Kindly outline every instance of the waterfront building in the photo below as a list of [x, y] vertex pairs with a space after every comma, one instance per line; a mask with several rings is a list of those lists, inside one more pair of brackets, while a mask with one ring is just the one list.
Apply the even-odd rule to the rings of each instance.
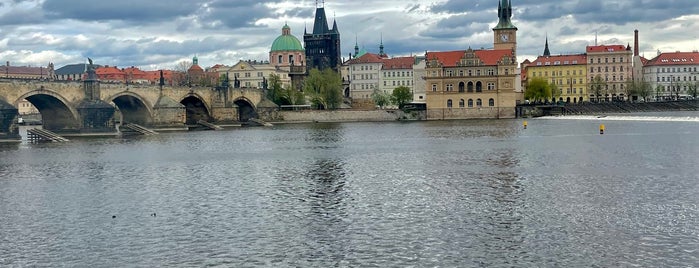
[[289, 76], [295, 88], [300, 90], [301, 88], [303, 78], [307, 72], [305, 63], [306, 57], [305, 51], [299, 40], [295, 36], [291, 35], [291, 29], [286, 23], [282, 28], [282, 34], [275, 39], [272, 44], [269, 55], [269, 62], [276, 68], [286, 72]]
[[494, 49], [486, 49], [476, 50], [469, 48], [465, 50], [438, 52], [427, 52], [425, 72], [427, 119], [493, 118], [514, 118], [516, 102], [521, 98], [521, 92], [517, 92], [517, 85], [520, 81], [518, 77], [516, 54], [517, 29], [511, 22], [512, 11], [511, 0], [503, 0], [499, 2], [498, 11], [499, 22], [493, 30], [494, 38]]
[[696, 90], [699, 83], [699, 51], [693, 51], [691, 52], [680, 52], [660, 53], [654, 58], [649, 60], [643, 67], [643, 80], [650, 83], [652, 91], [651, 95], [657, 100], [670, 100], [685, 99], [689, 97], [695, 98]]
[[41, 80], [53, 80], [55, 76], [54, 67], [53, 63], [49, 63], [46, 67], [15, 66], [12, 66], [8, 60], [5, 66], [0, 66], [0, 77], [8, 79], [18, 79]]
[[[586, 47], [588, 66], [588, 90], [590, 101], [623, 101], [630, 95], [628, 91], [627, 81], [632, 79], [632, 52], [630, 46], [618, 45], [595, 45]], [[595, 84], [593, 82], [598, 75], [603, 83], [601, 90], [594, 90]]]
[[395, 57], [393, 58], [385, 58], [382, 62], [382, 66], [379, 77], [381, 81], [379, 83], [379, 89], [386, 93], [391, 94], [395, 88], [403, 86], [409, 88], [413, 93], [414, 83], [414, 79], [413, 66], [415, 62], [415, 57]]
[[353, 100], [353, 102], [359, 102], [363, 100], [370, 100], [374, 90], [379, 88], [379, 80], [384, 59], [377, 54], [371, 53], [364, 53], [364, 54], [348, 61], [350, 82], [350, 96]]
[[423, 56], [414, 56], [415, 60], [413, 64], [413, 103], [426, 103], [426, 82], [424, 78], [425, 76], [426, 58]]
[[288, 70], [284, 70], [276, 66], [271, 64], [267, 61], [253, 61], [249, 60], [245, 61], [241, 60], [233, 66], [229, 68], [223, 68], [219, 69], [219, 76], [228, 76], [228, 79], [231, 86], [235, 88], [252, 88], [261, 89], [265, 87], [271, 74], [278, 75], [283, 87], [291, 86], [291, 81]]
[[341, 56], [340, 35], [336, 21], [334, 21], [332, 29], [329, 28], [325, 12], [324, 5], [316, 8], [314, 23], [312, 32], [308, 34], [307, 28], [304, 32], [304, 39], [307, 70], [315, 68], [320, 70], [330, 68], [339, 73], [342, 62]]
[[546, 40], [543, 55], [538, 57], [532, 62], [527, 61], [523, 63], [523, 71], [525, 79], [532, 79], [537, 77], [545, 79], [552, 87], [552, 102], [578, 103], [589, 100], [586, 91], [587, 87], [586, 83], [587, 79], [587, 56], [584, 54], [560, 55], [551, 55], [548, 43], [548, 37]]

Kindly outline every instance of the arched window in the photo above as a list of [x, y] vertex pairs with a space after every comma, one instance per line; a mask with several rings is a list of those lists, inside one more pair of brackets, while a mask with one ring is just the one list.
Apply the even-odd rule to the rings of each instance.
[[289, 60], [288, 62], [290, 63], [288, 64], [292, 64], [294, 61], [294, 56], [293, 55], [290, 55], [288, 56]]
[[460, 93], [463, 93], [465, 89], [463, 88], [465, 87], [464, 82], [460, 82], [458, 86], [458, 89]]
[[447, 108], [452, 108], [452, 101], [453, 100], [449, 99], [447, 101]]
[[476, 92], [482, 92], [482, 82], [478, 81], [476, 84]]
[[476, 105], [477, 107], [481, 107], [482, 105], [482, 101], [480, 98], [476, 100]]
[[489, 100], [489, 106], [491, 107], [495, 106], [494, 100], [495, 99], [491, 98]]
[[460, 108], [464, 108], [465, 103], [464, 100], [465, 99], [461, 99], [459, 102], [459, 106]]
[[278, 62], [276, 63], [281, 64], [283, 61], [283, 57], [284, 56], [280, 55], [278, 57]]
[[474, 100], [470, 99], [468, 101], [468, 107], [473, 107], [473, 101]]
[[469, 81], [467, 85], [467, 91], [469, 92], [473, 92], [473, 82], [471, 82]]

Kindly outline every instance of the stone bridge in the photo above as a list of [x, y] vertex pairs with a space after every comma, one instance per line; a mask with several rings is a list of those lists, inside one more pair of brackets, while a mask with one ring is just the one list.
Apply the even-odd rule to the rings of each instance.
[[188, 125], [194, 125], [199, 120], [220, 124], [241, 122], [245, 122], [252, 118], [271, 120], [279, 108], [265, 97], [264, 93], [261, 89], [176, 87], [152, 85], [103, 84], [98, 81], [64, 82], [47, 82], [37, 81], [7, 80], [0, 82], [0, 139], [15, 139], [17, 130], [16, 121], [18, 104], [23, 100], [27, 100], [35, 106], [41, 114], [44, 128], [59, 133], [85, 133], [116, 132], [115, 124], [122, 122], [134, 123], [151, 128], [184, 128]]

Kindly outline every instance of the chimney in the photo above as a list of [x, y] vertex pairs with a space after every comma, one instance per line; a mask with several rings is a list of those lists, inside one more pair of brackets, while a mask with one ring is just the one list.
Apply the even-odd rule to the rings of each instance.
[[634, 56], [639, 56], [639, 38], [638, 33], [640, 32], [636, 29], [634, 32]]

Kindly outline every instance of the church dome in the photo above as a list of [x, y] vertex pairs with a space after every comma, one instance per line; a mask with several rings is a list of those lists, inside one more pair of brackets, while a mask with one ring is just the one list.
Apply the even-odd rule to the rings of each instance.
[[280, 51], [304, 51], [304, 50], [299, 40], [294, 36], [290, 34], [290, 28], [286, 23], [282, 29], [282, 35], [276, 38], [272, 44], [271, 52]]

